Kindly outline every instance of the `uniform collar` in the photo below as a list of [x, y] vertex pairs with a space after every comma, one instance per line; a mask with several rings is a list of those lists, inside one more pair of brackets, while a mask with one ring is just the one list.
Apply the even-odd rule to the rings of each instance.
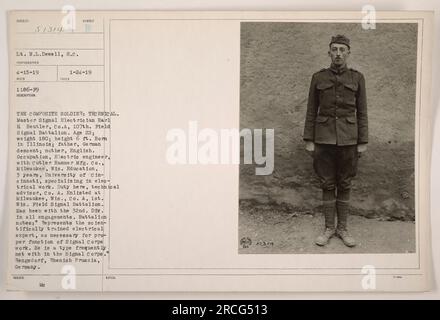
[[338, 68], [332, 63], [329, 69], [334, 73], [339, 74], [341, 74], [347, 70], [347, 66], [346, 64], [339, 68]]

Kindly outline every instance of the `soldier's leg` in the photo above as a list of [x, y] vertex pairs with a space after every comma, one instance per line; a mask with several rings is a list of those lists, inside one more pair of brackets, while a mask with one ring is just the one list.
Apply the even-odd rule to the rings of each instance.
[[315, 145], [314, 158], [314, 163], [313, 163], [315, 171], [320, 180], [320, 184], [322, 191], [322, 209], [325, 220], [325, 229], [323, 233], [317, 237], [315, 243], [321, 246], [327, 244], [329, 239], [335, 234], [335, 219], [336, 211], [335, 200], [336, 176], [336, 165], [335, 160], [336, 150], [336, 146], [330, 145], [324, 145], [318, 144]]
[[342, 146], [338, 148], [337, 157], [337, 198], [336, 202], [337, 214], [337, 234], [347, 246], [351, 247], [356, 245], [355, 239], [347, 232], [347, 223], [349, 211], [351, 184], [352, 177], [356, 177], [358, 160], [357, 145], [352, 146]]

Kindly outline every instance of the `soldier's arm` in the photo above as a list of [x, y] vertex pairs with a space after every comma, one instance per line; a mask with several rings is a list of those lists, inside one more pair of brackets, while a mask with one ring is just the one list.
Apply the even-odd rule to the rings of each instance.
[[360, 72], [359, 87], [357, 97], [357, 111], [358, 133], [358, 144], [364, 144], [368, 143], [368, 123], [367, 102], [366, 93], [365, 80], [364, 76]]
[[305, 123], [303, 139], [306, 141], [314, 142], [314, 131], [315, 121], [319, 104], [318, 92], [316, 88], [316, 78], [313, 74], [311, 81], [309, 91], [308, 99], [306, 116]]

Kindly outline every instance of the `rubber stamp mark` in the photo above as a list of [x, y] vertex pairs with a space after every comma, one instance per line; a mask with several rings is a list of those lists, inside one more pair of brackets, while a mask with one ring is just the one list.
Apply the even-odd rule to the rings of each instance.
[[242, 239], [241, 237], [240, 244], [242, 248], [248, 248], [250, 248], [248, 247], [252, 245], [252, 240], [248, 237], [243, 237]]

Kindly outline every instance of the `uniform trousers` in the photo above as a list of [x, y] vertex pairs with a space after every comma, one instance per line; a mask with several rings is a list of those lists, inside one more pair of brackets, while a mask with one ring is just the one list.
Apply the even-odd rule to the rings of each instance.
[[323, 201], [335, 200], [335, 193], [337, 198], [337, 199], [343, 201], [348, 201], [350, 197], [351, 182], [352, 178], [356, 176], [358, 164], [358, 158], [357, 145], [352, 145], [342, 146], [326, 144], [315, 144], [315, 147], [313, 155], [313, 167], [320, 181], [320, 186], [323, 191]]

